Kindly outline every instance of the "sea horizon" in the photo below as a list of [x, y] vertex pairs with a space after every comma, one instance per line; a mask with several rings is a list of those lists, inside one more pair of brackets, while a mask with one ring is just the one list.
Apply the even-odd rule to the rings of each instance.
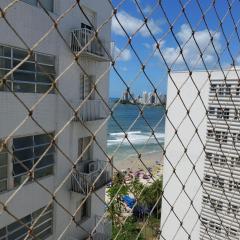
[[[139, 110], [137, 105], [127, 104], [119, 104], [115, 109], [113, 114], [113, 118], [110, 119], [108, 123], [107, 138], [107, 153], [111, 156], [116, 149], [118, 149], [116, 154], [114, 154], [114, 161], [124, 160], [135, 155], [139, 152], [142, 154], [153, 153], [157, 153], [162, 151], [161, 147], [164, 143], [164, 134], [165, 120], [164, 115], [165, 111], [163, 107], [159, 106], [145, 106], [144, 111], [143, 117], [140, 117], [132, 126], [132, 124], [139, 114]], [[108, 102], [112, 105], [117, 98], [110, 98]], [[125, 139], [123, 131], [124, 131], [128, 134], [128, 138], [131, 144]], [[154, 129], [155, 135], [157, 140], [151, 135], [152, 129], [150, 128]], [[148, 123], [147, 124], [143, 118], [144, 117]], [[114, 118], [118, 123], [118, 124], [112, 119]], [[117, 125], [119, 124], [121, 128]], [[135, 148], [137, 152], [133, 149]], [[159, 142], [161, 145], [160, 147]]]

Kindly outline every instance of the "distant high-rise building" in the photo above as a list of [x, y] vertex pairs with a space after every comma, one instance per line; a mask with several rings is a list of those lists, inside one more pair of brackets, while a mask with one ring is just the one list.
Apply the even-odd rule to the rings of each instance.
[[129, 92], [127, 91], [126, 90], [123, 94], [122, 100], [127, 101], [129, 101]]
[[[240, 71], [229, 70], [223, 72], [219, 71], [212, 71], [210, 80], [207, 72], [200, 71], [198, 72], [193, 72], [191, 81], [189, 78], [189, 72], [171, 73], [171, 80], [168, 81], [168, 117], [166, 120], [165, 138], [166, 150], [164, 165], [164, 196], [162, 204], [161, 231], [162, 235], [162, 239], [170, 239], [181, 240], [185, 239], [204, 240], [213, 239], [224, 240], [228, 239], [235, 240], [239, 240], [240, 199], [240, 195], [239, 191], [240, 187], [240, 159], [239, 155], [240, 145], [240, 104], [239, 77]], [[176, 97], [178, 93], [176, 87], [173, 82], [181, 89], [181, 99]], [[189, 110], [190, 108], [189, 117], [186, 117], [186, 110], [183, 105], [182, 101]], [[196, 98], [198, 95], [198, 91], [194, 86], [201, 90], [201, 98]], [[178, 137], [173, 126], [177, 129]], [[198, 130], [196, 135], [196, 126]], [[195, 86], [192, 84], [193, 79]], [[207, 115], [206, 108], [208, 109]]]
[[147, 92], [145, 90], [143, 93], [143, 104], [148, 104], [149, 100], [149, 96]]
[[151, 93], [150, 95], [149, 102], [151, 104], [155, 104], [156, 102], [156, 100], [155, 93]]

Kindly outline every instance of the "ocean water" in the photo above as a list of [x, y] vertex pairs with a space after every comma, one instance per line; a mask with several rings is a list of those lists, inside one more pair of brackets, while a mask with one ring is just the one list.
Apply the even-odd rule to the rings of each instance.
[[[117, 151], [114, 155], [114, 160], [126, 159], [128, 156], [136, 154], [136, 152], [134, 149], [126, 139], [124, 139], [124, 134], [121, 130], [127, 131], [129, 139], [133, 145], [139, 152], [143, 153], [156, 152], [160, 152], [161, 148], [154, 137], [151, 134], [151, 129], [142, 117], [141, 117], [134, 123], [139, 113], [139, 109], [136, 105], [126, 104], [120, 104], [114, 109], [113, 117], [109, 120], [108, 125], [108, 135], [107, 146], [108, 154], [112, 155], [117, 148]], [[143, 115], [146, 119], [151, 127], [155, 130], [155, 134], [159, 142], [163, 145], [164, 141], [164, 128], [165, 122], [164, 111], [163, 107], [152, 106], [148, 106], [144, 108], [144, 113]], [[114, 99], [111, 99], [110, 104], [113, 104]], [[113, 120], [115, 119], [117, 123]], [[120, 143], [122, 145], [119, 147]]]

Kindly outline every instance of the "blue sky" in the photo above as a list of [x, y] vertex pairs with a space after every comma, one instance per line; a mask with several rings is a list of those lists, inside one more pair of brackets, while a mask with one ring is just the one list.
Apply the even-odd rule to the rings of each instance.
[[[203, 58], [209, 69], [218, 67], [215, 49], [220, 55], [221, 65], [226, 68], [232, 61], [229, 53], [226, 47], [225, 35], [227, 39], [231, 38], [229, 47], [231, 53], [235, 59], [240, 60], [239, 53], [239, 42], [238, 37], [233, 20], [237, 23], [239, 18], [240, 3], [236, 0], [233, 4], [231, 11], [233, 19], [229, 13], [227, 1], [217, 1], [215, 6], [218, 16], [212, 6], [212, 0], [199, 1], [201, 5], [202, 10], [206, 13], [205, 18], [208, 26], [200, 19], [202, 15], [196, 0], [187, 3], [185, 12], [192, 26], [195, 30], [195, 38], [201, 50], [204, 51]], [[115, 19], [113, 19], [112, 28], [112, 39], [115, 44], [115, 50], [116, 54], [121, 53], [116, 63], [116, 68], [120, 75], [130, 85], [132, 92], [138, 95], [145, 91], [151, 92], [153, 88], [143, 73], [139, 75], [141, 67], [140, 63], [134, 52], [129, 46], [125, 49], [128, 39]], [[157, 0], [137, 0], [146, 16], [149, 16], [148, 23], [155, 37], [159, 42], [164, 57], [169, 67], [174, 61], [175, 63], [171, 68], [177, 70], [186, 70], [186, 66], [181, 57], [178, 57], [179, 49], [175, 40], [169, 29], [169, 25]], [[183, 49], [183, 54], [191, 70], [202, 69], [203, 67], [201, 60], [197, 61], [199, 57], [199, 50], [192, 36], [192, 32], [187, 20], [181, 12], [181, 8], [180, 1], [184, 4], [190, 1], [182, 0], [166, 0], [161, 2], [164, 10], [171, 23], [177, 18], [173, 26], [174, 33], [180, 45], [185, 47]], [[156, 44], [145, 26], [132, 38], [132, 45], [143, 62], [150, 58], [146, 66], [146, 72], [147, 76], [157, 88], [159, 93], [166, 93], [167, 83], [167, 71], [166, 66], [158, 52], [153, 53]], [[143, 17], [137, 7], [135, 0], [126, 0], [118, 9], [117, 17], [130, 36], [134, 34], [143, 21]], [[112, 69], [110, 79], [110, 97], [119, 97], [126, 88], [122, 83], [118, 75]], [[210, 37], [207, 26], [213, 38], [215, 51], [210, 43]], [[223, 19], [223, 32], [219, 26], [219, 22], [218, 18]], [[116, 6], [123, 1], [117, 0], [113, 0], [113, 4]]]

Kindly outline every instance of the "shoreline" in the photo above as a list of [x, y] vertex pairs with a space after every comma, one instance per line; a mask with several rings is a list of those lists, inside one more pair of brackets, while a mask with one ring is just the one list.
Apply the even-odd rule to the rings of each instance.
[[[142, 169], [145, 171], [147, 171], [145, 167], [154, 169], [157, 166], [162, 166], [163, 164], [163, 154], [160, 150], [159, 152], [151, 152], [142, 154], [141, 159], [145, 166], [143, 165], [136, 155], [129, 156], [129, 157], [124, 160], [115, 160], [113, 163], [116, 168], [120, 171], [129, 169], [134, 172], [139, 170]], [[159, 163], [157, 164], [156, 165], [156, 160]]]

